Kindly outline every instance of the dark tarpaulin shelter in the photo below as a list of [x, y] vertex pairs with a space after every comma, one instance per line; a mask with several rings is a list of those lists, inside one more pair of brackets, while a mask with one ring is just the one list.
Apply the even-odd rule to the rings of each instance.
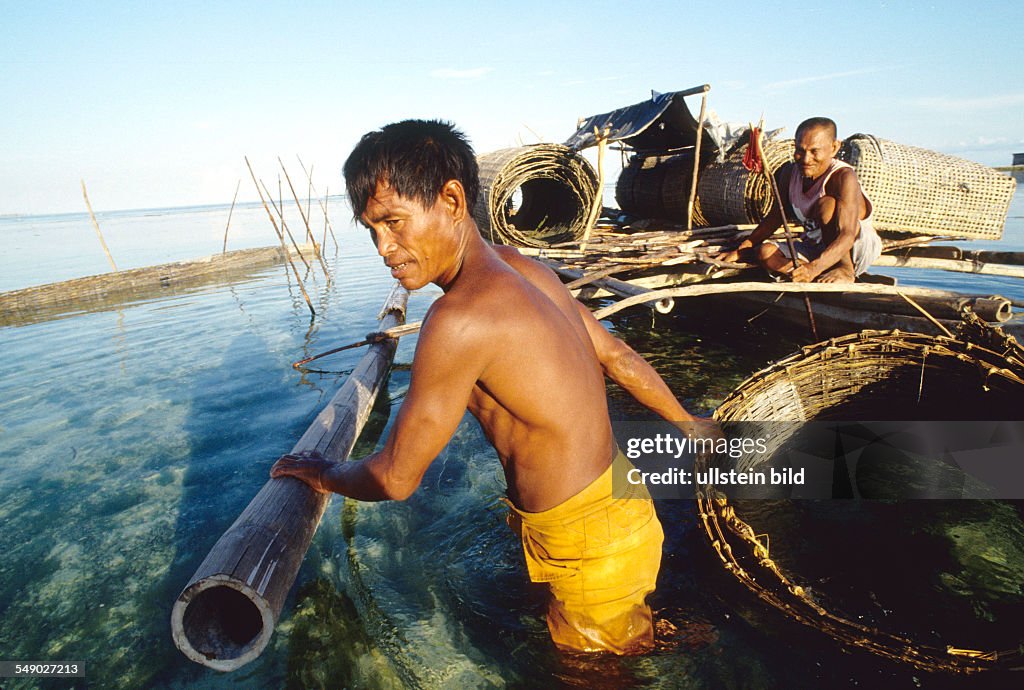
[[[589, 117], [580, 124], [577, 130], [564, 144], [576, 151], [598, 144], [595, 129], [603, 133], [605, 129], [609, 130], [607, 141], [618, 141], [629, 146], [639, 153], [656, 152], [666, 153], [695, 146], [697, 141], [698, 123], [686, 105], [684, 97], [689, 95], [704, 94], [709, 88], [706, 84], [686, 90], [659, 94], [653, 91], [651, 99], [605, 113]], [[719, 146], [713, 134], [705, 128], [705, 134], [712, 134], [701, 138], [701, 158], [708, 160], [719, 157]]]

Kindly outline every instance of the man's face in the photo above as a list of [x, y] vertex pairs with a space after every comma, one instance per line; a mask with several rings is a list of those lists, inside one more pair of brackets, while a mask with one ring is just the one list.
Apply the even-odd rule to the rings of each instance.
[[387, 183], [378, 183], [375, 193], [369, 200], [360, 220], [369, 228], [379, 253], [395, 278], [408, 290], [414, 290], [432, 282], [443, 286], [455, 276], [452, 266], [457, 246], [452, 217], [440, 196], [428, 210], [419, 201], [398, 196]]
[[794, 160], [804, 178], [816, 179], [825, 173], [833, 158], [839, 149], [840, 143], [834, 139], [826, 128], [820, 127], [815, 127], [801, 131], [796, 138], [795, 145]]

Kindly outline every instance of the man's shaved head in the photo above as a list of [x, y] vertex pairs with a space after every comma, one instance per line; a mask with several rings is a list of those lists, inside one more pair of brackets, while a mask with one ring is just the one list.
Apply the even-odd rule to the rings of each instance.
[[813, 117], [805, 120], [798, 125], [795, 134], [795, 138], [799, 140], [802, 133], [808, 131], [816, 129], [824, 129], [830, 136], [832, 140], [837, 140], [837, 128], [836, 124], [832, 119], [825, 117]]

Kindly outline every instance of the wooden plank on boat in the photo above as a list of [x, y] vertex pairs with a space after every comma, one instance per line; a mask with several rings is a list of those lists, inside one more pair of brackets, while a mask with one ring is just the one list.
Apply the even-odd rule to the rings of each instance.
[[[222, 671], [234, 670], [258, 657], [269, 641], [287, 596], [330, 497], [314, 491], [298, 479], [286, 477], [269, 480], [207, 555], [173, 605], [171, 617], [172, 637], [177, 647], [192, 661]], [[397, 347], [396, 339], [372, 344], [345, 383], [291, 450], [292, 454], [313, 449], [334, 461], [346, 461], [386, 378]], [[378, 329], [384, 330], [403, 324], [408, 293], [397, 283], [382, 311]]]
[[[979, 258], [985, 255], [981, 252], [977, 252], [978, 259], [970, 258], [966, 256], [962, 258], [933, 258], [925, 256], [883, 254], [871, 265], [885, 267], [901, 267], [943, 270], [947, 271], [1024, 278], [1024, 265], [1016, 265], [1008, 263], [989, 263]], [[1018, 254], [1014, 253], [992, 252], [992, 254]]]

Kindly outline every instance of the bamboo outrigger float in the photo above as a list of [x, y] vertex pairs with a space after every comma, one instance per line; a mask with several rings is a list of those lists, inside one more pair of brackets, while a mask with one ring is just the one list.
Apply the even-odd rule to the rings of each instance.
[[[172, 636], [176, 646], [192, 661], [220, 671], [233, 671], [258, 657], [269, 642], [285, 600], [329, 500], [329, 495], [317, 493], [295, 478], [270, 479], [211, 550], [175, 602], [171, 615]], [[398, 342], [392, 338], [373, 343], [349, 377], [295, 445], [291, 453], [313, 450], [334, 461], [346, 461], [387, 377]], [[381, 331], [404, 323], [408, 292], [397, 283], [382, 308], [379, 324]]]

